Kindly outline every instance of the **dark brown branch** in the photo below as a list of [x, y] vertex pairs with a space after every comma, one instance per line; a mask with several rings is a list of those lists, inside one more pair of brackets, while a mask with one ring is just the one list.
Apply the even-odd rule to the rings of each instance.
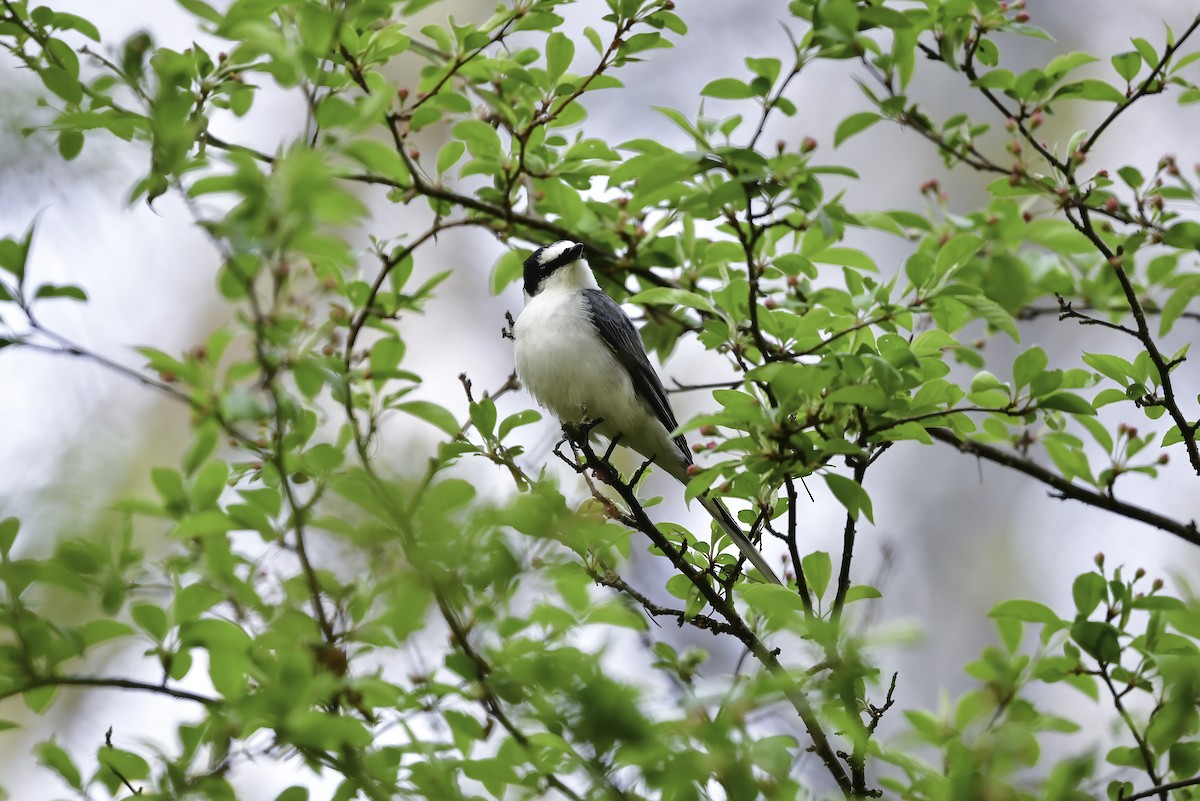
[[[1014, 315], [1017, 320], [1032, 320], [1044, 316], [1059, 315], [1063, 312], [1060, 306], [1029, 306], [1021, 309]], [[1126, 314], [1130, 312], [1127, 306], [1111, 307], [1101, 309], [1086, 301], [1081, 302], [1072, 302], [1072, 308], [1077, 310], [1088, 311], [1110, 314]], [[1179, 315], [1181, 319], [1200, 321], [1200, 312], [1184, 311]], [[1161, 313], [1161, 309], [1150, 306], [1143, 305], [1144, 312], [1149, 315]]]
[[788, 530], [786, 542], [796, 578], [798, 594], [807, 615], [811, 617], [814, 612], [813, 605], [807, 580], [803, 570], [802, 560], [799, 553], [798, 534], [798, 511], [796, 507], [798, 500], [794, 477], [789, 474], [785, 480], [785, 485], [788, 502]]
[[[1108, 689], [1113, 700], [1114, 706], [1136, 743], [1144, 764], [1145, 770], [1154, 785], [1161, 786], [1162, 780], [1155, 766], [1155, 757], [1146, 740], [1137, 727], [1130, 714], [1121, 701], [1122, 696], [1113, 683], [1106, 663], [1100, 662], [1098, 672]], [[1168, 801], [1167, 791], [1160, 788], [1159, 793], [1160, 801]]]
[[1069, 319], [1078, 320], [1079, 324], [1085, 326], [1092, 325], [1105, 327], [1125, 334], [1140, 339], [1139, 332], [1119, 324], [1113, 323], [1084, 314], [1074, 309], [1071, 302], [1065, 300], [1061, 294], [1054, 293], [1059, 305], [1059, 314], [1058, 319], [1061, 321]]
[[602, 570], [589, 570], [589, 575], [598, 583], [625, 594], [635, 601], [652, 617], [675, 617], [681, 627], [685, 623], [717, 635], [721, 634], [736, 635], [734, 629], [726, 623], [705, 615], [688, 616], [684, 610], [667, 608], [657, 604], [627, 583], [613, 571], [606, 569]]
[[1180, 408], [1170, 373], [1171, 367], [1159, 350], [1150, 331], [1146, 316], [1131, 280], [1125, 270], [1119, 255], [1113, 252], [1095, 230], [1092, 225], [1086, 208], [1081, 208], [1078, 220], [1068, 213], [1067, 217], [1077, 230], [1084, 234], [1108, 261], [1121, 286], [1137, 326], [1137, 336], [1157, 372], [1162, 390], [1162, 404], [1179, 430], [1193, 469], [1200, 475], [1200, 451], [1196, 438], [1197, 425], [1188, 421]]
[[22, 686], [10, 688], [0, 692], [0, 701], [35, 690], [47, 687], [68, 686], [131, 690], [140, 691], [198, 703], [210, 708], [221, 705], [221, 699], [157, 684], [120, 678], [78, 676], [74, 677], [52, 676], [34, 678]]
[[962, 439], [947, 429], [931, 428], [927, 431], [935, 439], [952, 446], [962, 452], [979, 457], [1029, 476], [1049, 486], [1058, 493], [1055, 497], [1073, 500], [1149, 525], [1174, 535], [1194, 545], [1200, 545], [1200, 534], [1194, 521], [1183, 523], [1148, 509], [1121, 501], [1101, 493], [1084, 488], [1016, 453], [983, 443]]
[[[705, 600], [731, 627], [731, 635], [737, 638], [769, 672], [780, 680], [781, 690], [798, 714], [813, 744], [813, 749], [848, 799], [853, 796], [851, 781], [832, 746], [814, 709], [801, 689], [779, 661], [774, 650], [769, 649], [750, 628], [728, 599], [719, 593], [706, 578], [685, 558], [684, 553], [662, 534], [649, 518], [641, 504], [632, 485], [617, 478], [609, 483], [625, 505], [628, 514], [622, 515], [622, 522], [646, 535], [655, 547], [667, 557], [676, 571], [684, 575], [701, 594]], [[584, 455], [589, 465], [599, 464], [599, 460], [585, 437], [572, 442]]]
[[1160, 795], [1164, 792], [1168, 792], [1193, 786], [1200, 785], [1200, 777], [1193, 777], [1193, 778], [1164, 784], [1154, 787], [1148, 789], [1129, 796], [1123, 797], [1122, 801], [1135, 801], [1155, 795]]
[[[843, 534], [843, 548], [839, 571], [837, 588], [831, 609], [831, 614], [834, 619], [840, 617], [851, 581], [850, 572], [856, 536], [856, 516], [848, 511], [846, 517]], [[872, 462], [867, 453], [861, 456], [852, 458], [853, 466], [853, 479], [861, 488], [867, 468]]]

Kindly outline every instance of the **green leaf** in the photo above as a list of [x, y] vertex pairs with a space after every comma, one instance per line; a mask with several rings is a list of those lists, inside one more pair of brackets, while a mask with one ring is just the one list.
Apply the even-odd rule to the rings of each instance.
[[169, 627], [166, 612], [158, 606], [150, 603], [135, 604], [129, 611], [135, 623], [157, 641], [162, 641], [165, 637]]
[[1051, 609], [1043, 604], [1031, 600], [1019, 599], [1012, 599], [997, 604], [989, 613], [989, 617], [996, 618], [1015, 618], [1027, 622], [1049, 624], [1057, 624], [1061, 622]]
[[99, 32], [93, 23], [86, 19], [70, 13], [60, 11], [53, 14], [52, 22], [54, 26], [60, 29], [75, 30], [97, 43], [101, 41]]
[[1107, 82], [1096, 79], [1087, 79], [1075, 85], [1074, 93], [1083, 99], [1120, 104], [1124, 103], [1127, 99], [1124, 93]]
[[957, 234], [939, 249], [935, 264], [935, 269], [938, 275], [943, 276], [953, 269], [962, 265], [983, 247], [983, 239], [973, 234]]
[[836, 147], [854, 135], [870, 127], [882, 119], [880, 114], [873, 112], [860, 112], [846, 117], [839, 124], [834, 135], [834, 146]]
[[489, 398], [485, 398], [470, 405], [469, 413], [472, 423], [482, 436], [491, 437], [495, 431], [495, 426], [497, 419], [497, 413], [495, 403]]
[[20, 240], [9, 238], [0, 239], [0, 268], [9, 272], [17, 278], [17, 286], [19, 290], [23, 285], [25, 277], [27, 260], [38, 220], [36, 216]]
[[1142, 56], [1137, 52], [1132, 51], [1114, 55], [1111, 59], [1114, 69], [1122, 78], [1128, 82], [1134, 78], [1140, 70], [1142, 63]]
[[34, 296], [38, 299], [50, 299], [50, 297], [70, 297], [71, 300], [88, 300], [88, 294], [84, 293], [83, 289], [69, 285], [43, 284], [37, 290]]
[[541, 419], [541, 415], [537, 410], [527, 409], [515, 413], [507, 417], [500, 423], [497, 436], [500, 440], [504, 440], [509, 432], [518, 427], [533, 423]]
[[205, 425], [200, 427], [194, 432], [193, 437], [184, 454], [181, 464], [185, 475], [192, 476], [196, 471], [215, 451], [220, 431], [216, 425]]
[[780, 73], [782, 64], [778, 58], [764, 58], [748, 57], [744, 60], [748, 68], [757, 75], [762, 77], [770, 84], [774, 84]]
[[79, 80], [69, 74], [65, 69], [53, 65], [49, 65], [41, 68], [39, 74], [45, 87], [59, 97], [71, 104], [77, 104], [82, 100], [83, 92], [82, 85]]
[[832, 561], [830, 555], [823, 551], [816, 551], [809, 554], [802, 559], [802, 567], [804, 576], [810, 590], [816, 598], [820, 599], [824, 596], [832, 576]]
[[556, 84], [570, 66], [573, 60], [575, 49], [573, 42], [569, 37], [558, 31], [553, 31], [547, 39], [546, 48], [547, 71], [552, 85]]
[[1076, 229], [1066, 220], [1050, 218], [1042, 218], [1031, 221], [1020, 230], [1027, 242], [1039, 245], [1060, 254], [1089, 254], [1093, 252], [1093, 245], [1087, 237]]
[[662, 305], [681, 306], [698, 309], [710, 313], [716, 313], [716, 309], [709, 301], [699, 294], [687, 290], [667, 287], [656, 287], [636, 294], [629, 298], [630, 303], [653, 305]]
[[866, 585], [855, 585], [848, 588], [844, 599], [845, 603], [849, 603], [860, 600], [882, 598], [882, 593], [874, 587]]
[[503, 149], [500, 138], [495, 128], [481, 120], [464, 120], [455, 125], [452, 130], [455, 137], [464, 143], [473, 156], [498, 161], [503, 157]]
[[873, 521], [873, 513], [870, 499], [866, 492], [860, 484], [851, 479], [836, 473], [826, 472], [821, 475], [833, 494], [855, 521], [859, 518], [860, 513], [864, 513], [869, 521]]
[[85, 140], [84, 135], [81, 131], [75, 130], [64, 130], [59, 132], [57, 139], [57, 147], [63, 159], [69, 161], [73, 160], [81, 153]]
[[1048, 363], [1048, 358], [1043, 350], [1039, 347], [1035, 346], [1021, 353], [1014, 362], [1013, 369], [1014, 383], [1018, 389], [1031, 384], [1034, 379], [1046, 370]]
[[1116, 663], [1120, 661], [1121, 653], [1121, 646], [1117, 629], [1110, 624], [1097, 621], [1080, 620], [1071, 627], [1071, 636], [1081, 649], [1097, 660], [1108, 663]]
[[1090, 402], [1074, 394], [1065, 392], [1059, 392], [1038, 399], [1038, 408], [1053, 409], [1081, 415], [1097, 415], [1096, 410]]
[[10, 552], [20, 528], [20, 523], [18, 519], [14, 517], [10, 517], [0, 520], [0, 556], [7, 557]]
[[1200, 248], [1200, 223], [1188, 220], [1184, 220], [1170, 227], [1164, 234], [1163, 241], [1168, 245], [1183, 249], [1195, 249]]
[[223, 20], [223, 16], [207, 3], [200, 0], [177, 0], [179, 5], [194, 16], [209, 22], [216, 24], [220, 24]]
[[301, 786], [293, 786], [284, 790], [276, 797], [275, 801], [308, 801], [309, 797], [309, 790]]
[[954, 298], [972, 310], [978, 316], [1000, 331], [1009, 335], [1015, 342], [1019, 342], [1019, 332], [1014, 319], [1008, 311], [991, 299], [979, 294], [956, 294]]
[[523, 262], [528, 253], [519, 250], [509, 249], [498, 260], [492, 271], [490, 287], [493, 295], [498, 295], [523, 273]]
[[1095, 573], [1085, 573], [1078, 576], [1073, 583], [1072, 594], [1079, 615], [1085, 617], [1091, 614], [1096, 608], [1107, 596], [1107, 583], [1102, 575]]
[[38, 764], [48, 768], [56, 773], [69, 785], [78, 790], [82, 790], [82, 779], [79, 771], [66, 751], [59, 746], [52, 740], [37, 744]]
[[721, 99], [742, 99], [755, 97], [756, 93], [743, 81], [732, 78], [722, 78], [711, 81], [701, 91], [701, 95]]
[[1006, 90], [1014, 88], [1016, 77], [1012, 71], [1005, 69], [996, 69], [985, 73], [975, 80], [972, 85], [981, 88]]
[[1126, 359], [1111, 354], [1091, 353], [1085, 352], [1082, 357], [1083, 361], [1094, 369], [1122, 386], [1127, 386], [1138, 373], [1132, 364]]
[[144, 780], [150, 774], [150, 767], [146, 760], [138, 754], [111, 747], [105, 747], [98, 754], [99, 760], [105, 767], [129, 781]]
[[397, 404], [396, 408], [432, 424], [450, 436], [456, 436], [459, 432], [461, 427], [459, 422], [453, 414], [440, 405], [427, 401], [416, 400]]
[[1048, 63], [1044, 70], [1045, 74], [1054, 79], [1060, 78], [1068, 72], [1086, 64], [1098, 61], [1097, 57], [1085, 52], [1074, 51], [1056, 56]]
[[438, 155], [436, 163], [436, 169], [439, 175], [443, 175], [448, 169], [459, 161], [466, 149], [465, 144], [461, 141], [455, 140], [451, 140], [442, 147]]
[[175, 594], [172, 604], [172, 617], [177, 624], [197, 619], [200, 615], [222, 600], [224, 596], [221, 591], [205, 583], [198, 582], [182, 588]]

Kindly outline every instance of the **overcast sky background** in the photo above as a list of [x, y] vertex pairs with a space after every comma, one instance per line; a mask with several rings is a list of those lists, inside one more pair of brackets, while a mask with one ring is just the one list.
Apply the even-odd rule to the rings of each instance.
[[[878, 525], [862, 527], [855, 565], [855, 580], [868, 583], [881, 574], [885, 601], [874, 614], [894, 630], [921, 632], [915, 644], [885, 651], [881, 669], [900, 672], [900, 707], [936, 706], [940, 691], [956, 694], [971, 685], [960, 667], [995, 637], [985, 612], [997, 602], [1010, 597], [1033, 597], [1067, 614], [1072, 577], [1090, 568], [1095, 552], [1169, 579], [1173, 571], [1193, 575], [1200, 561], [1194, 549], [1151, 529], [1047, 497], [1044, 488], [944, 448], [900, 444], [867, 476]], [[76, 162], [62, 163], [44, 132], [25, 139], [18, 130], [45, 118], [30, 100], [42, 91], [8, 58], [0, 57], [0, 235], [18, 235], [41, 213], [29, 270], [36, 281], [81, 283], [90, 293], [88, 305], [59, 301], [44, 322], [113, 359], [136, 367], [135, 344], [149, 344], [171, 353], [191, 346], [228, 320], [214, 290], [217, 256], [178, 202], [168, 196], [149, 208], [124, 202], [147, 157], [141, 149], [95, 135]], [[24, 522], [20, 547], [44, 554], [57, 538], [93, 528], [102, 509], [119, 495], [144, 490], [149, 466], [175, 463], [189, 433], [187, 413], [152, 392], [91, 363], [10, 348], [0, 352], [0, 517], [17, 514]], [[678, 6], [692, 30], [675, 49], [650, 52], [651, 61], [620, 72], [628, 89], [592, 95], [585, 130], [613, 144], [644, 136], [686, 149], [686, 137], [651, 106], [664, 105], [695, 113], [699, 89], [713, 78], [744, 75], [744, 55], [788, 57], [784, 0], [744, 3], [695, 0]], [[505, 311], [520, 312], [519, 286], [491, 297], [487, 277], [503, 246], [480, 232], [457, 231], [419, 252], [418, 271], [455, 270], [424, 317], [405, 320], [410, 368], [426, 376], [425, 396], [465, 410], [457, 375], [465, 370], [479, 388], [499, 386], [511, 370], [511, 344], [498, 336]], [[963, 169], [949, 173], [924, 139], [883, 124], [831, 151], [838, 120], [866, 107], [846, 63], [816, 64], [797, 81], [789, 97], [802, 109], [794, 119], [776, 118], [763, 140], [817, 138], [820, 159], [851, 165], [862, 175], [845, 196], [850, 209], [921, 208], [920, 183], [936, 176], [947, 189], [952, 211], [970, 211], [986, 200], [986, 179]], [[33, 801], [64, 795], [29, 755], [29, 744], [52, 735], [79, 752], [94, 750], [111, 724], [136, 741], [172, 740], [177, 705], [137, 695], [65, 693], [48, 716], [30, 719], [19, 705], [0, 706], [0, 717], [27, 721], [26, 730], [0, 732], [0, 774], [13, 797]], [[1106, 55], [1128, 49], [1131, 34], [1162, 43], [1164, 18], [1178, 31], [1194, 12], [1171, 0], [1131, 4], [1117, 0], [1058, 0], [1029, 3], [1033, 21], [1054, 33], [1057, 43], [1005, 38], [1004, 66], [1044, 64], [1056, 53], [1084, 49], [1102, 56], [1095, 73], [1112, 78]], [[1092, 163], [1151, 169], [1163, 153], [1173, 153], [1187, 170], [1195, 160], [1199, 105], [1178, 108], [1166, 97], [1151, 99], [1110, 129]], [[78, 1], [54, 5], [92, 18], [112, 45], [137, 29], [150, 29], [160, 44], [181, 49], [200, 37], [173, 3], [123, 0], [101, 4]], [[1050, 318], [1026, 328], [1022, 346], [1042, 345], [1056, 367], [1076, 366], [1080, 348], [1128, 354], [1130, 345]], [[247, 124], [216, 131], [268, 150], [292, 135], [304, 117], [296, 97], [264, 92]], [[1131, 476], [1123, 489], [1140, 503], [1184, 519], [1198, 515], [1194, 483], [1180, 454], [1159, 483]], [[960, 77], [922, 64], [917, 97], [936, 118], [961, 110], [988, 113]], [[839, 553], [843, 513], [814, 481], [815, 503], [803, 513], [806, 549]], [[687, 341], [664, 369], [664, 376], [704, 382], [722, 365]], [[389, 236], [415, 226], [411, 212], [367, 193], [374, 212], [369, 232]], [[903, 242], [852, 232], [849, 244], [867, 249], [885, 271], [902, 262], [909, 249]], [[247, 798], [270, 797], [291, 778], [278, 770], [251, 768], [237, 775]], [[435, 441], [434, 432], [395, 420], [383, 437], [396, 454]], [[567, 9], [567, 32], [602, 24], [603, 1], [585, 0]], [[545, 460], [557, 433], [549, 422], [525, 430], [531, 465]], [[507, 489], [483, 462], [465, 464], [463, 472], [496, 497]], [[1109, 711], [1072, 695], [1052, 700], [1075, 715], [1108, 719]], [[715, 406], [702, 392], [675, 396], [681, 420]], [[1047, 139], [1064, 139], [1090, 120], [1063, 118], [1066, 107], [1047, 126]], [[666, 502], [655, 516], [703, 524], [703, 511]], [[494, 3], [462, 1], [451, 5], [459, 19], [486, 17]], [[1002, 376], [1017, 349], [1000, 341], [987, 353]], [[1181, 321], [1163, 349], [1169, 352], [1196, 335], [1195, 322]], [[503, 399], [501, 415], [532, 405], [522, 392]], [[1194, 362], [1179, 371], [1182, 386], [1200, 387]], [[635, 569], [647, 575], [665, 570], [642, 555]], [[595, 55], [580, 38], [575, 69]], [[673, 498], [669, 478], [650, 486]], [[427, 13], [442, 18], [452, 7], [440, 4]]]

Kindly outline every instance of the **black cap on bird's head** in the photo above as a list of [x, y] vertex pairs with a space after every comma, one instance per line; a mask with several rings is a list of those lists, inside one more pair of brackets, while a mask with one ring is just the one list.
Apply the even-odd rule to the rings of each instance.
[[524, 261], [524, 288], [526, 295], [531, 296], [538, 294], [545, 280], [560, 268], [568, 265], [583, 257], [584, 245], [566, 240], [561, 240], [536, 250]]

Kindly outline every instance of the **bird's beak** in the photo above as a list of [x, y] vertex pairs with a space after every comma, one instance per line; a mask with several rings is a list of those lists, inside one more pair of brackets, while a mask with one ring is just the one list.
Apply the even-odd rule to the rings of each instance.
[[577, 260], [583, 256], [584, 248], [584, 244], [575, 244], [572, 248], [568, 249], [567, 254], [572, 262]]

